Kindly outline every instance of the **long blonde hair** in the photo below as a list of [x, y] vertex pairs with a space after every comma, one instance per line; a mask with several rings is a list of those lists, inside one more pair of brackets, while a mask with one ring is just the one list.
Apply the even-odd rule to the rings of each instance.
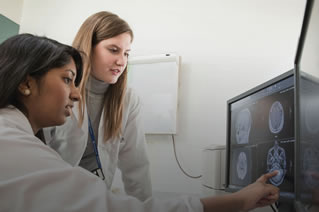
[[[106, 11], [102, 11], [94, 14], [87, 18], [78, 31], [73, 42], [73, 47], [85, 53], [87, 57], [84, 60], [83, 79], [79, 87], [81, 92], [82, 100], [79, 105], [79, 121], [81, 126], [84, 119], [84, 113], [86, 105], [86, 86], [92, 67], [91, 62], [93, 49], [100, 41], [114, 37], [123, 33], [130, 33], [132, 41], [133, 39], [133, 32], [127, 22], [125, 21], [115, 14]], [[122, 121], [125, 90], [126, 90], [127, 76], [127, 66], [116, 83], [110, 85], [104, 96], [104, 142], [111, 138], [113, 138], [120, 135], [121, 131]]]

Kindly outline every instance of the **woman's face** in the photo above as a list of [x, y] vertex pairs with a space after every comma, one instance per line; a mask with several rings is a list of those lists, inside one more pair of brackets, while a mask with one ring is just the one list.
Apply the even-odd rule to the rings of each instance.
[[91, 74], [98, 80], [106, 82], [110, 84], [115, 84], [127, 65], [128, 57], [131, 46], [131, 35], [128, 33], [123, 33], [111, 38], [100, 41], [93, 49], [92, 59], [92, 69]]
[[24, 103], [27, 107], [28, 113], [28, 118], [32, 126], [33, 130], [42, 128], [44, 127], [60, 125], [66, 121], [66, 117], [71, 116], [71, 110], [75, 101], [77, 101], [80, 99], [80, 95], [79, 90], [75, 87], [76, 69], [73, 59], [70, 63], [60, 68], [53, 68], [46, 74], [37, 82], [31, 77], [29, 84], [30, 86], [31, 94], [24, 98]]

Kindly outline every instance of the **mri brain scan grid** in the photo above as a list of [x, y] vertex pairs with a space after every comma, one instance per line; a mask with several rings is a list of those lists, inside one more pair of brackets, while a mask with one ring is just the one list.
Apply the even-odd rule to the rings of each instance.
[[[270, 183], [284, 190], [290, 191], [293, 186], [293, 179], [294, 135], [294, 98], [293, 89], [286, 89], [293, 84], [285, 87], [283, 92], [279, 86], [273, 88], [278, 89], [278, 93], [273, 89], [267, 89], [267, 91], [275, 91], [268, 94], [262, 93], [263, 95], [256, 94], [256, 99], [252, 96], [247, 98], [247, 102], [241, 101], [241, 105], [238, 104], [238, 108], [232, 108], [231, 121], [231, 156], [230, 183], [234, 185], [243, 186], [251, 183], [257, 179], [260, 175], [277, 170], [279, 174], [270, 179]], [[292, 79], [289, 80], [292, 83]]]

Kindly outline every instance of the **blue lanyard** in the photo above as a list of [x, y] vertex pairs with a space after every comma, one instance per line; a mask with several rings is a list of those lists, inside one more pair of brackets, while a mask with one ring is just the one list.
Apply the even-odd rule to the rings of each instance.
[[95, 154], [98, 167], [99, 168], [102, 170], [101, 162], [100, 161], [98, 151], [96, 142], [95, 138], [94, 133], [91, 122], [90, 117], [88, 117], [89, 123], [89, 132], [91, 139], [93, 147], [94, 152]]

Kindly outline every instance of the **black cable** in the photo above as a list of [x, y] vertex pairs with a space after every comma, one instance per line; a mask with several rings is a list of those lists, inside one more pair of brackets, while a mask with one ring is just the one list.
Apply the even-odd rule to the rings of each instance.
[[308, 210], [310, 210], [313, 205], [311, 204], [310, 203], [307, 207]]
[[191, 178], [196, 179], [202, 177], [202, 175], [196, 176], [192, 176], [185, 172], [183, 168], [181, 166], [179, 161], [177, 157], [176, 150], [174, 135], [172, 135], [173, 145], [174, 153], [176, 161], [181, 171], [187, 176]]
[[279, 202], [276, 201], [275, 204], [275, 205], [278, 210], [279, 206]]
[[277, 211], [271, 203], [270, 206], [272, 208], [273, 212], [277, 212]]

